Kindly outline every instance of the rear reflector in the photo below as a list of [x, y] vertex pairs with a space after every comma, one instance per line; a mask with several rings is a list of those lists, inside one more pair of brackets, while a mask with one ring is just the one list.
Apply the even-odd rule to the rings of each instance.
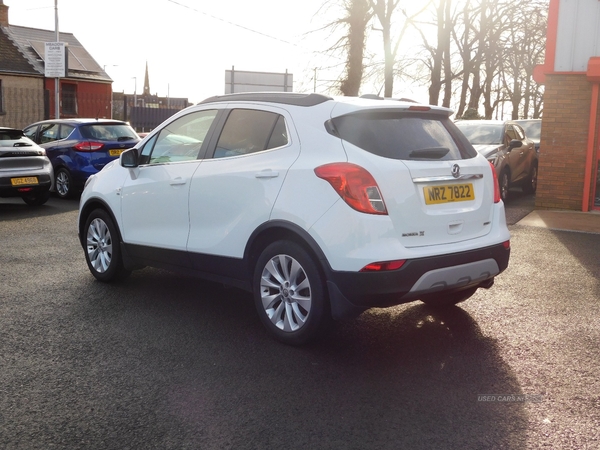
[[503, 242], [502, 244], [506, 250], [510, 249], [510, 240]]
[[406, 260], [394, 260], [396, 261], [377, 262], [371, 263], [362, 268], [359, 272], [376, 272], [389, 271], [396, 270], [402, 267]]

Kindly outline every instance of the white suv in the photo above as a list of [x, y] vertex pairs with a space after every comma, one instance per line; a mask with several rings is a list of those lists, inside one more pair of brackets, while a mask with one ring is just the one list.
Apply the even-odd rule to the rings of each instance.
[[416, 300], [439, 306], [456, 304], [472, 296], [479, 287], [490, 288], [495, 277], [507, 267], [510, 253], [510, 237], [493, 167], [472, 146], [451, 121], [449, 109], [400, 101], [285, 93], [245, 93], [213, 97], [176, 114], [89, 180], [80, 200], [79, 235], [91, 273], [100, 281], [111, 281], [145, 265], [194, 274], [252, 291], [261, 321], [275, 337], [288, 344], [302, 344], [321, 334], [333, 319], [355, 317], [371, 307], [386, 307]]

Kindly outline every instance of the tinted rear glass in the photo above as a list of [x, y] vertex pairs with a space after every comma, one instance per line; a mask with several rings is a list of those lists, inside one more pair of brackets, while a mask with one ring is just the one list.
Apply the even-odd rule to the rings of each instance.
[[417, 114], [392, 111], [372, 111], [342, 116], [332, 119], [333, 130], [340, 138], [353, 144], [369, 152], [383, 157], [402, 160], [454, 160], [471, 158], [478, 155], [472, 147], [456, 129], [453, 123], [447, 117], [428, 114]]
[[99, 141], [124, 141], [128, 140], [139, 139], [135, 131], [130, 126], [123, 124], [94, 124], [80, 127], [81, 134], [87, 139], [91, 139]]
[[0, 130], [0, 140], [4, 141], [7, 140], [18, 140], [22, 137], [24, 136], [22, 130], [17, 130], [10, 129], [6, 130]]

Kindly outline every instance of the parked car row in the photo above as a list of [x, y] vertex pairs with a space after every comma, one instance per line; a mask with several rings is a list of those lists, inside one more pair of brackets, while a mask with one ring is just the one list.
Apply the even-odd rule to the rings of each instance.
[[151, 266], [192, 274], [252, 291], [256, 309], [266, 329], [276, 338], [288, 344], [304, 344], [326, 331], [332, 319], [353, 318], [369, 308], [390, 306], [419, 300], [438, 308], [469, 299], [479, 288], [488, 289], [508, 264], [511, 243], [494, 167], [478, 153], [450, 119], [450, 109], [411, 102], [285, 93], [247, 93], [214, 97], [176, 114], [89, 179], [80, 199], [78, 226], [80, 240], [90, 273], [104, 283], [123, 278], [138, 267]]
[[[419, 300], [434, 307], [453, 305], [470, 298], [479, 288], [488, 289], [509, 264], [510, 237], [504, 217], [504, 202], [512, 185], [519, 185], [527, 192], [536, 192], [538, 153], [520, 125], [511, 121], [450, 121], [451, 110], [412, 102], [369, 98], [333, 98], [317, 94], [249, 93], [214, 97], [174, 115], [141, 140], [127, 123], [113, 120], [67, 119], [38, 122], [20, 130], [0, 129], [0, 166], [2, 194], [21, 195], [29, 205], [46, 202], [53, 180], [59, 197], [67, 197], [84, 188], [80, 199], [78, 234], [89, 270], [95, 278], [106, 283], [126, 277], [131, 271], [148, 266], [189, 273], [252, 291], [259, 318], [274, 337], [290, 345], [304, 344], [325, 332], [332, 319], [352, 318], [372, 307], [386, 307]], [[25, 157], [32, 162], [30, 172], [17, 174], [8, 170]]]

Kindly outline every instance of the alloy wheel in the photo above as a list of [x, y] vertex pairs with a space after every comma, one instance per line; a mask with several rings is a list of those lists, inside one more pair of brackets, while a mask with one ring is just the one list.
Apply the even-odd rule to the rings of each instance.
[[260, 285], [262, 305], [271, 323], [284, 332], [295, 332], [304, 326], [310, 313], [312, 302], [310, 282], [304, 269], [297, 260], [288, 255], [282, 254], [275, 256], [268, 261], [263, 270]]
[[69, 194], [70, 186], [70, 181], [69, 176], [64, 170], [60, 170], [56, 176], [56, 189], [60, 197], [65, 197]]
[[109, 228], [105, 222], [99, 218], [95, 218], [89, 225], [87, 232], [86, 245], [87, 252], [91, 266], [99, 273], [104, 273], [109, 269], [113, 255], [112, 244], [112, 239]]

